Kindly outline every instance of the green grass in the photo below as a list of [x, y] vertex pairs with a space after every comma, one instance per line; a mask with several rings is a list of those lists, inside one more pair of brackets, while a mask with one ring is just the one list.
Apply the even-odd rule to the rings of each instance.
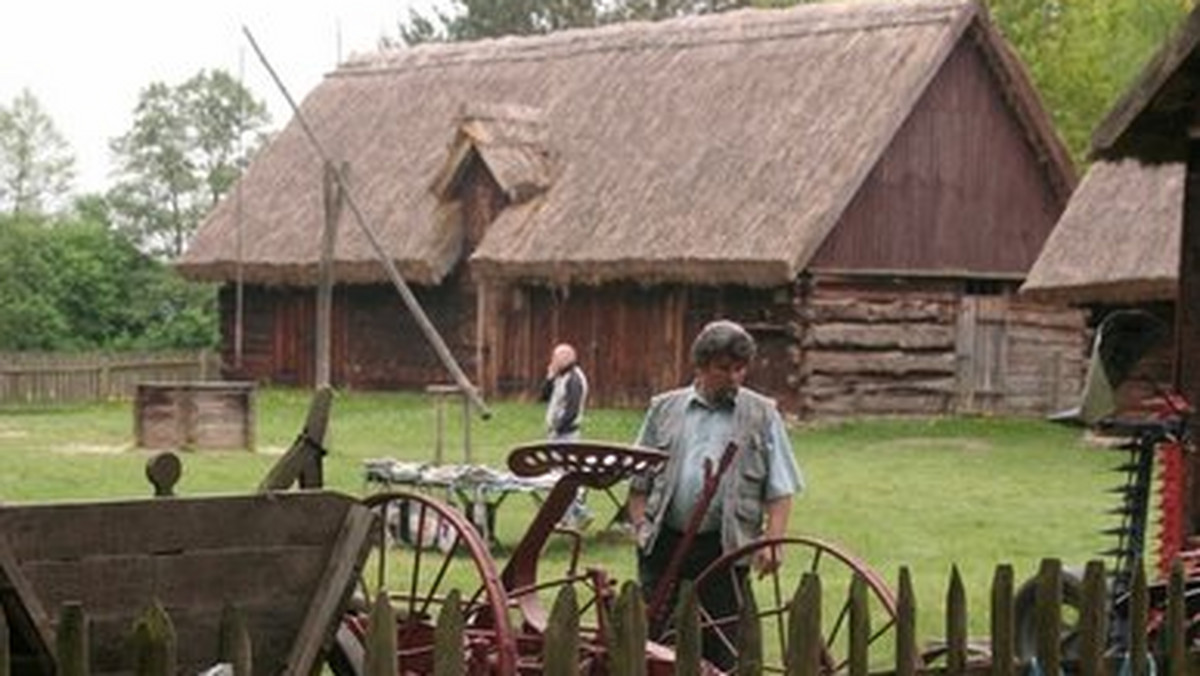
[[[894, 588], [901, 565], [911, 569], [918, 601], [920, 637], [928, 639], [944, 636], [942, 609], [951, 567], [957, 564], [967, 588], [973, 634], [986, 635], [990, 579], [997, 563], [1012, 563], [1019, 581], [1033, 574], [1042, 557], [1060, 557], [1068, 566], [1080, 565], [1111, 544], [1098, 532], [1112, 521], [1104, 513], [1115, 500], [1105, 492], [1118, 478], [1111, 470], [1123, 457], [1083, 444], [1077, 432], [1038, 421], [994, 418], [959, 418], [936, 420], [878, 420], [795, 426], [791, 434], [809, 489], [795, 502], [790, 531], [834, 542], [874, 567]], [[143, 471], [149, 453], [132, 449], [133, 412], [129, 401], [84, 406], [0, 409], [0, 500], [9, 503], [98, 499], [151, 495]], [[335, 397], [327, 446], [326, 484], [350, 495], [364, 495], [362, 463], [366, 458], [433, 459], [435, 417], [429, 399], [416, 393], [350, 393]], [[184, 452], [184, 475], [177, 492], [189, 495], [250, 492], [300, 430], [310, 397], [307, 391], [262, 388], [256, 398], [256, 452]], [[471, 433], [473, 460], [501, 467], [509, 447], [540, 438], [542, 407], [532, 403], [490, 402], [494, 416], [488, 421], [472, 418]], [[634, 552], [627, 541], [594, 533], [588, 539], [585, 564], [603, 566], [619, 581], [634, 575]], [[590, 411], [586, 427], [589, 437], [629, 443], [635, 437], [641, 410]], [[514, 545], [534, 513], [534, 501], [512, 495], [500, 510], [499, 539]], [[461, 459], [461, 408], [446, 410], [445, 458], [452, 463]], [[598, 523], [605, 523], [614, 510], [603, 495], [592, 496]], [[544, 566], [557, 567], [564, 557], [560, 547], [545, 557]]]

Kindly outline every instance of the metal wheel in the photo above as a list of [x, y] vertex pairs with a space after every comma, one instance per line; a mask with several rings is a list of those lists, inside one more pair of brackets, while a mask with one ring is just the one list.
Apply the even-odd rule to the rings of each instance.
[[[810, 537], [788, 537], [760, 541], [724, 555], [696, 577], [695, 588], [701, 589], [719, 576], [734, 576], [738, 564], [749, 561], [760, 550], [778, 546], [783, 562], [776, 571], [761, 577], [751, 570], [748, 577], [760, 619], [763, 645], [763, 673], [785, 673], [784, 662], [786, 651], [788, 613], [802, 574], [808, 572], [819, 573], [823, 593], [822, 630], [824, 645], [822, 657], [822, 674], [844, 673], [848, 668], [849, 642], [850, 583], [855, 575], [860, 575], [866, 583], [868, 593], [867, 608], [870, 620], [869, 650], [873, 655], [892, 654], [890, 648], [894, 643], [896, 608], [894, 595], [880, 576], [862, 561], [831, 544]], [[705, 640], [719, 640], [737, 655], [737, 616], [716, 616], [706, 611], [701, 602], [701, 626], [706, 633]]]
[[517, 668], [516, 641], [507, 612], [508, 599], [500, 583], [494, 561], [478, 532], [458, 511], [434, 499], [417, 493], [395, 492], [372, 495], [363, 501], [379, 515], [371, 553], [364, 568], [362, 583], [356, 595], [359, 609], [350, 609], [336, 638], [336, 651], [328, 662], [339, 676], [362, 675], [362, 643], [366, 634], [367, 602], [386, 591], [395, 611], [397, 654], [399, 673], [432, 674], [435, 660], [433, 635], [450, 589], [459, 589], [466, 628], [463, 651], [468, 673], [514, 674]]

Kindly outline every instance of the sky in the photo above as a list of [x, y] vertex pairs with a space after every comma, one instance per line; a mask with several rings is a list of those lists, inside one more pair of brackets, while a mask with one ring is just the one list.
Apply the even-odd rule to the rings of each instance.
[[255, 97], [268, 103], [274, 129], [283, 128], [292, 112], [242, 32], [247, 27], [297, 104], [340, 59], [376, 48], [381, 36], [397, 37], [400, 21], [407, 20], [409, 6], [427, 12], [430, 0], [210, 0], [182, 2], [178, 0], [23, 0], [8, 3], [0, 23], [0, 105], [8, 106], [21, 91], [28, 87], [70, 145], [76, 159], [75, 193], [99, 192], [111, 187], [109, 141], [130, 129], [139, 93], [154, 81], [177, 86], [204, 69], [222, 69], [239, 78]]

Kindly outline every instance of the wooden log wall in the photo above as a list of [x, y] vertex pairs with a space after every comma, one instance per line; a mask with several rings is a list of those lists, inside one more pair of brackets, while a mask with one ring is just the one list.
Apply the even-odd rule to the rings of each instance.
[[1008, 288], [988, 295], [970, 294], [962, 281], [870, 280], [817, 279], [796, 294], [797, 333], [802, 351], [797, 375], [802, 391], [799, 413], [805, 418], [892, 414], [935, 415], [953, 413], [994, 413], [1041, 415], [1073, 405], [1082, 383], [1085, 349], [1084, 317], [1081, 311], [1017, 302]]

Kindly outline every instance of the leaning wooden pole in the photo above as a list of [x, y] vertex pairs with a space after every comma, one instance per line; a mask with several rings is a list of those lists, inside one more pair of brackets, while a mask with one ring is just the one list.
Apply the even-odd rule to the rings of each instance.
[[323, 167], [323, 195], [324, 219], [319, 277], [316, 299], [316, 346], [314, 382], [317, 389], [331, 386], [332, 318], [333, 292], [334, 280], [333, 259], [337, 238], [337, 231], [344, 194], [336, 180], [337, 170], [330, 164], [326, 163]]
[[451, 376], [484, 419], [490, 418], [491, 414], [478, 391], [467, 377], [396, 267], [394, 262], [384, 250], [375, 232], [370, 226], [349, 189], [347, 180], [340, 168], [330, 164], [329, 156], [322, 146], [287, 89], [272, 67], [248, 28], [243, 25], [243, 32], [263, 65], [287, 102], [300, 126], [312, 145], [322, 163], [334, 167], [333, 175], [356, 223], [368, 241], [391, 281], [428, 341]]

